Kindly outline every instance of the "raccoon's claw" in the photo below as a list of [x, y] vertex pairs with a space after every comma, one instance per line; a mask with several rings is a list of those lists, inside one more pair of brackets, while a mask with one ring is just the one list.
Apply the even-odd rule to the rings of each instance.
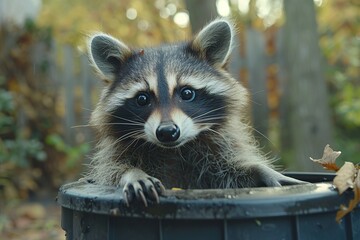
[[143, 202], [145, 207], [149, 206], [148, 205], [144, 194], [142, 189], [138, 189], [137, 194], [138, 192], [138, 196], [140, 196], [142, 201]]
[[154, 198], [155, 198], [156, 203], [157, 203], [161, 202], [159, 201], [159, 197], [157, 192], [154, 187], [155, 186], [150, 186], [151, 193], [153, 197]]
[[127, 207], [129, 207], [128, 192], [127, 190], [123, 190], [123, 199]]
[[159, 197], [165, 190], [164, 186], [162, 184], [158, 179], [151, 177], [146, 177], [148, 178], [134, 180], [134, 181], [126, 183], [123, 189], [124, 203], [129, 207], [131, 202], [135, 199], [143, 203], [143, 204], [146, 208], [148, 206], [148, 202], [147, 198], [154, 200], [155, 200], [156, 204], [160, 202]]
[[153, 179], [154, 184], [156, 188], [157, 192], [162, 193], [164, 193], [165, 192], [165, 188], [163, 184], [157, 179]]

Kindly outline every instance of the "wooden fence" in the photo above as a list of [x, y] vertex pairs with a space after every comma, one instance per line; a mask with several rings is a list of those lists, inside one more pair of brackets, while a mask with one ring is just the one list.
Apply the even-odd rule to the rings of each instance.
[[51, 79], [55, 82], [60, 94], [60, 107], [63, 108], [63, 113], [64, 135], [67, 143], [71, 144], [84, 142], [93, 142], [93, 137], [91, 128], [84, 125], [88, 124], [91, 112], [96, 104], [102, 86], [100, 80], [97, 79], [89, 64], [89, 61], [87, 55], [68, 45], [54, 45], [53, 53], [54, 65], [51, 75], [52, 75]]

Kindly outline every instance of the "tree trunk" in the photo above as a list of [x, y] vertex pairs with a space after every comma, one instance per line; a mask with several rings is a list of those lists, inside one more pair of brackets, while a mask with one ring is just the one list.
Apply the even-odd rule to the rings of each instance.
[[191, 24], [191, 28], [193, 33], [197, 33], [199, 31], [209, 22], [217, 17], [216, 0], [186, 0], [185, 2], [188, 10]]
[[266, 139], [268, 135], [269, 121], [269, 112], [268, 97], [266, 77], [266, 56], [265, 49], [266, 45], [264, 35], [258, 31], [248, 27], [246, 34], [246, 56], [248, 65], [247, 66], [249, 78], [248, 83], [248, 87], [251, 94], [252, 112], [252, 121], [254, 129], [254, 134], [256, 138], [260, 142], [261, 146], [265, 143], [269, 141]]
[[293, 151], [294, 149], [297, 170], [311, 171], [320, 170], [317, 165], [313, 164], [308, 157], [321, 157], [324, 148], [327, 143], [332, 144], [332, 123], [330, 118], [330, 114], [327, 89], [323, 75], [322, 59], [318, 41], [317, 25], [315, 15], [315, 9], [313, 0], [286, 0], [284, 3], [286, 22], [284, 28], [284, 48], [287, 65], [288, 89], [289, 103], [288, 111], [290, 124], [291, 140]]
[[42, 3], [41, 0], [24, 1], [22, 0], [0, 0], [0, 25], [9, 24], [14, 24], [18, 26], [23, 26], [23, 25], [27, 19], [35, 20], [39, 13], [41, 8]]

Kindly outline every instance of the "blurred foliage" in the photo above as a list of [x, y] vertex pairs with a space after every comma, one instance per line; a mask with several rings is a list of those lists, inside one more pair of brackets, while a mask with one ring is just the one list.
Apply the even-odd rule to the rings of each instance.
[[[340, 0], [326, 1], [314, 1], [316, 6], [319, 37], [319, 44], [323, 54], [326, 72], [325, 76], [330, 92], [330, 102], [332, 110], [335, 132], [336, 148], [343, 152], [341, 158], [350, 161], [359, 162], [360, 136], [360, 26], [360, 5], [355, 1]], [[239, 22], [240, 36], [240, 40], [244, 42], [243, 29], [246, 27], [254, 28], [264, 32], [267, 46], [266, 52], [270, 55], [277, 51], [275, 46], [276, 38], [276, 34], [285, 20], [283, 14], [279, 13], [279, 7], [281, 10], [281, 1], [269, 1], [264, 4], [267, 14], [260, 17], [262, 11], [257, 8], [257, 1], [251, 0], [248, 7], [248, 12], [244, 13], [239, 11], [238, 2], [229, 1], [232, 14]], [[275, 66], [270, 66], [267, 71], [269, 94], [268, 98], [270, 110], [271, 118], [278, 118], [280, 86], [276, 86], [277, 80], [273, 81], [271, 70]], [[276, 121], [272, 121], [275, 125], [270, 122], [270, 140], [281, 149], [277, 139], [280, 129]], [[282, 152], [282, 159], [291, 159], [291, 153], [286, 153]], [[240, 45], [241, 54], [244, 54], [244, 47]], [[241, 79], [246, 79], [246, 74], [242, 74]], [[269, 26], [266, 21], [274, 22]], [[277, 21], [273, 21], [275, 16]]]
[[87, 153], [90, 149], [90, 148], [89, 144], [82, 144], [77, 147], [73, 147], [65, 143], [63, 138], [58, 134], [52, 134], [46, 137], [46, 142], [48, 145], [53, 147], [58, 151], [66, 155], [65, 168], [64, 170], [73, 168], [77, 166], [78, 162], [78, 160], [82, 158], [83, 155]]
[[78, 174], [84, 153], [88, 151], [87, 145], [71, 147], [65, 144], [62, 135], [62, 119], [55, 107], [59, 98], [59, 94], [50, 76], [52, 61], [50, 56], [52, 33], [49, 27], [38, 27], [34, 22], [28, 21], [23, 28], [12, 26], [1, 26], [0, 31], [0, 83], [1, 87], [0, 92], [0, 199], [27, 198], [34, 193], [53, 189], [54, 191], [67, 178]]
[[360, 143], [359, 139], [360, 133], [360, 34], [360, 5], [354, 1], [338, 0], [332, 1], [324, 1], [322, 6], [318, 8], [318, 17], [320, 40], [320, 46], [323, 52], [325, 58], [327, 71], [325, 76], [328, 82], [330, 90], [330, 99], [333, 110], [336, 134], [337, 149], [341, 149], [342, 153], [342, 159], [349, 161], [359, 162], [359, 155]]
[[[346, 128], [353, 128], [360, 127], [360, 38], [359, 34], [360, 30], [360, 15], [358, 14], [360, 10], [360, 6], [351, 1], [337, 0], [335, 1], [329, 1], [325, 2], [323, 7], [319, 9], [318, 17], [319, 21], [320, 43], [328, 65], [327, 78], [332, 88], [333, 97], [332, 102], [336, 110], [335, 113], [338, 121]], [[338, 15], [339, 11], [341, 11], [342, 15]]]
[[[39, 179], [39, 171], [36, 170], [32, 171], [28, 171], [30, 164], [29, 158], [39, 161], [44, 161], [46, 157], [46, 153], [44, 152], [42, 143], [37, 139], [28, 139], [24, 137], [21, 130], [15, 124], [17, 116], [16, 107], [12, 93], [3, 89], [0, 89], [0, 167], [0, 188], [3, 188], [6, 197], [17, 197], [17, 192], [21, 193], [28, 190], [34, 190], [36, 186], [35, 180]], [[5, 81], [4, 77], [0, 76], [0, 87], [4, 87]], [[19, 177], [13, 179], [14, 175]]]
[[[85, 37], [95, 31], [101, 31], [115, 36], [119, 38], [130, 45], [143, 46], [158, 44], [162, 42], [167, 42], [184, 39], [189, 33], [189, 28], [180, 28], [174, 23], [173, 19], [176, 13], [186, 11], [182, 0], [158, 0], [154, 1], [126, 0], [121, 1], [115, 0], [100, 1], [100, 0], [89, 1], [83, 0], [72, 1], [52, 0], [43, 0], [44, 5], [38, 21], [41, 26], [53, 26], [54, 32], [54, 36], [59, 42], [83, 46]], [[62, 13], [66, 13], [66, 17]]]
[[[21, 132], [14, 123], [16, 120], [16, 109], [12, 93], [0, 88], [0, 135], [5, 135], [10, 134], [14, 136], [14, 139], [0, 139], [0, 152], [2, 153], [0, 156], [0, 163], [11, 162], [20, 167], [29, 167], [29, 162], [26, 161], [27, 156], [35, 158], [37, 160], [42, 161], [46, 159], [46, 155], [43, 149], [42, 143], [35, 139], [25, 139], [21, 136]], [[1, 88], [3, 84], [4, 78], [0, 78], [0, 86]]]

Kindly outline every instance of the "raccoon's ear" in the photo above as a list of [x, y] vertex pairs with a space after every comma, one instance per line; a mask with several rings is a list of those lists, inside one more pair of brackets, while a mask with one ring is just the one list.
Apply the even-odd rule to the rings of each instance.
[[114, 38], [106, 34], [100, 33], [101, 34], [96, 34], [90, 37], [88, 41], [88, 51], [91, 63], [95, 69], [106, 82], [110, 82], [114, 80], [116, 75], [120, 69], [123, 63], [131, 54], [131, 50], [125, 44]]
[[200, 57], [205, 58], [210, 64], [221, 67], [224, 67], [226, 64], [232, 49], [233, 40], [233, 36], [234, 32], [232, 24], [226, 20], [222, 19], [217, 19], [219, 20], [215, 20], [203, 28], [195, 37], [190, 46], [196, 53], [200, 54]]

